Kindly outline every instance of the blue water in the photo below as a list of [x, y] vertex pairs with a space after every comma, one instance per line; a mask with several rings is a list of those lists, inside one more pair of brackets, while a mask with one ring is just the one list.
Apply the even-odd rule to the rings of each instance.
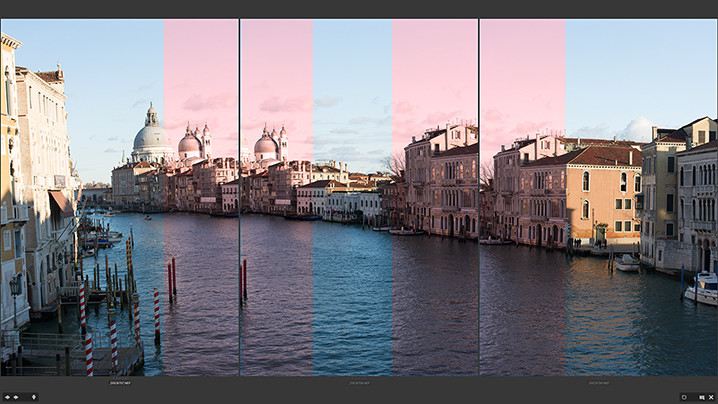
[[680, 300], [680, 279], [653, 272], [631, 273], [609, 272], [605, 258], [583, 257], [568, 259], [561, 253], [523, 247], [493, 246], [481, 248], [480, 299], [480, 375], [516, 375], [650, 376], [659, 375], [686, 376], [702, 376], [717, 375], [718, 315], [715, 307]]

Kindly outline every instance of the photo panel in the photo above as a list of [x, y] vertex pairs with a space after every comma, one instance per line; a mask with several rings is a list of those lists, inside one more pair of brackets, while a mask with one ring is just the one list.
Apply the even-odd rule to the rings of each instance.
[[[480, 106], [482, 181], [482, 225], [480, 319], [480, 375], [643, 376], [715, 376], [718, 362], [715, 299], [716, 254], [715, 243], [716, 203], [714, 166], [717, 158], [716, 20], [480, 20]], [[701, 55], [695, 63], [675, 63], [668, 61], [680, 53]], [[689, 88], [693, 89], [688, 97], [670, 97]]]
[[241, 212], [241, 258], [248, 261], [248, 295], [240, 310], [240, 375], [298, 376], [476, 375], [478, 363], [478, 186], [477, 71], [477, 20], [241, 20], [241, 137], [243, 157]]
[[[6, 278], [26, 279], [15, 299], [17, 315], [2, 299], [3, 374], [95, 376], [238, 376], [238, 259], [238, 20], [36, 20], [3, 20], [3, 64], [10, 60], [3, 89], [8, 88], [17, 112], [3, 116], [3, 125], [16, 125], [13, 138], [2, 141], [16, 144], [8, 175], [14, 186], [2, 193], [19, 206], [14, 229], [20, 235], [13, 258], [17, 274]], [[12, 294], [3, 281], [3, 298]]]

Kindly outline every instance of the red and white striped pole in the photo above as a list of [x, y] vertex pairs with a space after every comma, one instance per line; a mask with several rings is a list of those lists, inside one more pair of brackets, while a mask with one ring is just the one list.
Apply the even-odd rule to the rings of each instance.
[[94, 376], [93, 368], [92, 347], [92, 343], [91, 334], [87, 333], [85, 337], [86, 362], [86, 366], [87, 376]]
[[139, 296], [137, 293], [133, 293], [132, 298], [134, 305], [134, 324], [136, 344], [138, 347], [140, 344], [140, 328], [139, 305]]
[[160, 342], [160, 329], [159, 306], [159, 293], [157, 289], [158, 288], [154, 288], [154, 304], [155, 326], [155, 344], [159, 344]]
[[110, 307], [108, 310], [110, 321], [110, 332], [111, 346], [112, 372], [115, 373], [118, 367], [118, 354], [117, 339], [116, 320], [117, 312], [114, 307]]
[[80, 289], [80, 311], [81, 329], [82, 335], [86, 335], [86, 311], [85, 294], [84, 281], [81, 280]]

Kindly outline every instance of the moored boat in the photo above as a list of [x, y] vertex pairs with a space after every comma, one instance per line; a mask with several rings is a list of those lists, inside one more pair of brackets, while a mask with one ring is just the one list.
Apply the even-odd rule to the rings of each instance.
[[703, 271], [697, 274], [697, 290], [695, 289], [696, 285], [687, 288], [684, 294], [686, 298], [702, 303], [715, 306], [718, 306], [718, 278], [715, 273], [712, 273]]
[[392, 229], [388, 226], [382, 226], [380, 227], [373, 227], [372, 230], [375, 231], [388, 231]]
[[483, 239], [479, 240], [480, 245], [481, 244], [488, 245], [502, 245], [513, 244], [513, 242], [508, 240], [497, 239], [493, 239], [490, 237], [487, 239]]
[[622, 271], [627, 272], [635, 272], [639, 271], [640, 267], [640, 261], [629, 254], [624, 254], [620, 257], [615, 257], [614, 261], [616, 268]]
[[393, 235], [406, 236], [411, 236], [425, 234], [425, 231], [421, 230], [416, 230], [416, 231], [408, 229], [400, 228], [402, 229], [389, 230], [389, 233]]

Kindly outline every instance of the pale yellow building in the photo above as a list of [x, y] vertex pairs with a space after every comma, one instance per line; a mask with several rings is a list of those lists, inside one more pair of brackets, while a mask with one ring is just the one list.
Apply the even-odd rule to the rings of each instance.
[[[1, 189], [1, 228], [0, 235], [2, 247], [2, 269], [0, 273], [0, 333], [2, 345], [2, 361], [6, 360], [15, 349], [17, 342], [15, 330], [25, 327], [29, 321], [29, 313], [27, 279], [25, 260], [25, 224], [28, 219], [28, 206], [22, 202], [22, 191], [21, 182], [22, 176], [20, 138], [21, 133], [18, 125], [17, 86], [15, 80], [15, 51], [22, 43], [2, 32], [2, 55], [0, 60], [4, 74], [0, 91], [1, 105], [0, 153]], [[13, 299], [9, 282], [14, 279], [18, 279], [20, 283], [20, 294]]]

